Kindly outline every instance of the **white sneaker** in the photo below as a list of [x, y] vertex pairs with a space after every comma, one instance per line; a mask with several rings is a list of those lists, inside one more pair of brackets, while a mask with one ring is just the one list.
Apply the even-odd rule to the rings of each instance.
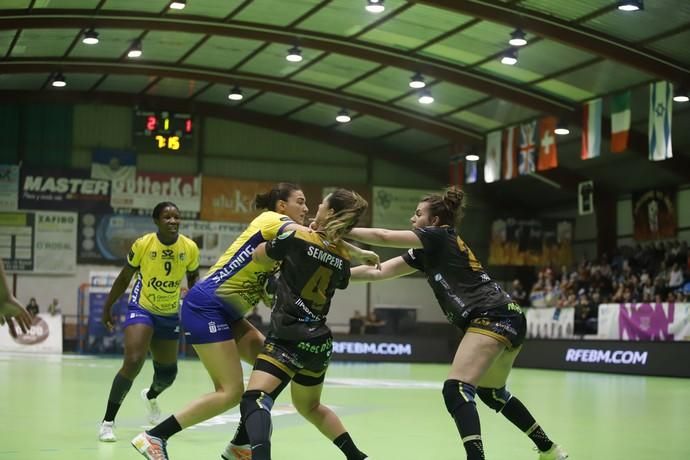
[[563, 448], [556, 444], [554, 444], [548, 451], [544, 452], [540, 452], [539, 456], [539, 460], [565, 460], [569, 458], [568, 454]]
[[252, 455], [251, 447], [249, 444], [241, 445], [234, 445], [231, 441], [225, 448], [220, 457], [224, 460], [252, 460]]
[[150, 389], [146, 388], [141, 391], [140, 395], [145, 404], [147, 415], [148, 420], [150, 424], [155, 425], [159, 423], [161, 416], [161, 412], [156, 399], [148, 399], [147, 394]]
[[142, 432], [132, 439], [131, 443], [134, 448], [147, 459], [152, 460], [168, 460], [168, 456], [166, 448], [166, 441], [154, 436], [149, 435], [145, 432]]
[[99, 428], [99, 441], [104, 442], [113, 442], [117, 441], [117, 437], [115, 436], [114, 429], [114, 421], [102, 421]]

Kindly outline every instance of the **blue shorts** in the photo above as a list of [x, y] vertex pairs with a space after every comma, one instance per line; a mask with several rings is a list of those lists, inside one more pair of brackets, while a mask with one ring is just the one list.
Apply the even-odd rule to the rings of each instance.
[[238, 311], [218, 298], [214, 293], [209, 293], [196, 285], [186, 294], [180, 310], [180, 317], [185, 336], [186, 342], [192, 344], [200, 344], [220, 342], [234, 339], [231, 325], [244, 317]]
[[145, 324], [151, 327], [154, 331], [153, 338], [167, 340], [178, 340], [180, 325], [178, 314], [167, 316], [154, 314], [138, 305], [139, 304], [129, 304], [126, 319], [122, 329], [134, 324]]

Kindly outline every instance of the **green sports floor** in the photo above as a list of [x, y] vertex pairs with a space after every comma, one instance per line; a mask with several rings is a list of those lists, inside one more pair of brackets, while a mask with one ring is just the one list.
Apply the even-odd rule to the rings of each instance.
[[[527, 405], [551, 437], [566, 448], [574, 460], [690, 459], [690, 380], [679, 379], [516, 369], [508, 388]], [[73, 356], [41, 357], [0, 353], [0, 459], [24, 460], [47, 459], [89, 460], [96, 459], [142, 459], [128, 443], [131, 438], [147, 427], [139, 391], [150, 383], [152, 368], [149, 360], [135, 383], [116, 420], [117, 443], [104, 444], [97, 440], [98, 423], [102, 417], [111, 381], [120, 364], [120, 359]], [[329, 371], [324, 399], [341, 417], [359, 447], [374, 460], [453, 460], [466, 458], [454, 426], [445, 410], [440, 391], [448, 367], [443, 365], [399, 364], [356, 364], [334, 363]], [[338, 450], [295, 412], [289, 402], [289, 392], [276, 401], [274, 410], [273, 459], [278, 460], [318, 460], [343, 458]], [[170, 440], [168, 450], [171, 459], [220, 459], [219, 453], [234, 432], [239, 415], [237, 408], [177, 435]], [[531, 442], [501, 416], [495, 414], [479, 403], [487, 460], [537, 460]], [[195, 360], [181, 361], [177, 382], [158, 399], [165, 414], [169, 414], [197, 395], [209, 391], [211, 385], [201, 364]]]

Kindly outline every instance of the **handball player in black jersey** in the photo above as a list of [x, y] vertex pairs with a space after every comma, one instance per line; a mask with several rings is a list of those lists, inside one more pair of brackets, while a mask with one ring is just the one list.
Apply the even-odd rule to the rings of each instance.
[[448, 321], [464, 332], [443, 388], [444, 402], [458, 429], [469, 460], [481, 460], [485, 458], [481, 436], [480, 423], [475, 401], [476, 396], [496, 412], [500, 412], [531, 439], [539, 450], [539, 460], [564, 460], [569, 456], [562, 448], [551, 441], [524, 405], [506, 389], [507, 379], [524, 340], [526, 332], [526, 320], [522, 309], [485, 271], [471, 250], [456, 232], [455, 227], [462, 216], [464, 192], [452, 186], [442, 194], [433, 194], [423, 198], [419, 203], [411, 220], [413, 230], [391, 230], [372, 228], [354, 228], [347, 237], [365, 243], [387, 247], [410, 248], [407, 253], [384, 262], [379, 270], [371, 267], [361, 266], [353, 268], [351, 279], [355, 281], [375, 281], [391, 279], [422, 271]]
[[[334, 412], [319, 401], [332, 350], [332, 334], [325, 321], [335, 289], [346, 289], [350, 276], [350, 260], [341, 237], [354, 226], [367, 207], [367, 202], [353, 191], [339, 189], [326, 197], [319, 206], [312, 231], [299, 229], [279, 236], [273, 240], [258, 246], [253, 255], [255, 261], [262, 263], [282, 262], [273, 303], [269, 330], [263, 350], [258, 357], [240, 405], [242, 423], [250, 442], [252, 460], [267, 460], [271, 458], [271, 409], [275, 400], [285, 387], [291, 382], [292, 403], [299, 413], [313, 424], [341, 450], [348, 460], [359, 460], [367, 458], [356, 446], [340, 420]], [[243, 444], [237, 438], [242, 430], [238, 430], [234, 444]]]

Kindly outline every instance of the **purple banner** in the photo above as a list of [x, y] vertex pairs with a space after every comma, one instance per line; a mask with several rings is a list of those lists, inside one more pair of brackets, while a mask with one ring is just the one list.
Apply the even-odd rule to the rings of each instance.
[[666, 309], [663, 304], [656, 304], [640, 303], [638, 304], [620, 304], [619, 315], [619, 333], [621, 338], [627, 337], [630, 340], [653, 341], [674, 341], [674, 334], [670, 331], [670, 326], [674, 321], [675, 305], [671, 303], [666, 304]]

